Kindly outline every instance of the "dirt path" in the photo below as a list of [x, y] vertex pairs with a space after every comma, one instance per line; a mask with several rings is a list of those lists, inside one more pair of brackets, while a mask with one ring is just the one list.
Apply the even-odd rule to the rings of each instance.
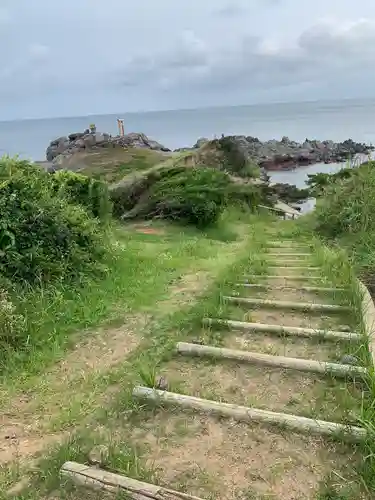
[[216, 276], [235, 260], [248, 243], [248, 237], [244, 236], [241, 240], [228, 244], [224, 255], [215, 256], [206, 260], [200, 271], [188, 270], [171, 286], [163, 298], [153, 305], [153, 310], [136, 315], [126, 317], [124, 324], [111, 328], [102, 328], [94, 332], [88, 332], [65, 358], [46, 372], [43, 377], [38, 377], [28, 382], [27, 387], [3, 396], [3, 403], [0, 418], [0, 467], [6, 464], [27, 470], [27, 462], [56, 443], [60, 443], [73, 432], [85, 425], [84, 422], [100, 408], [109, 405], [125, 381], [133, 376], [132, 367], [127, 361], [130, 356], [136, 360], [137, 355], [147, 348], [153, 329], [159, 320], [181, 309], [192, 306], [206, 290]]
[[[352, 484], [356, 466], [360, 459], [354, 446], [345, 444], [345, 439], [331, 439], [319, 432], [315, 435], [297, 432], [282, 425], [265, 425], [255, 419], [251, 422], [240, 422], [238, 418], [222, 419], [206, 413], [194, 413], [182, 407], [178, 402], [171, 407], [162, 400], [167, 394], [159, 390], [158, 396], [161, 407], [152, 416], [144, 414], [138, 426], [126, 429], [134, 444], [147, 446], [147, 463], [156, 469], [159, 482], [172, 488], [205, 498], [220, 498], [224, 500], [245, 499], [301, 500], [348, 498], [338, 491], [337, 496], [327, 496], [339, 476], [345, 484]], [[358, 425], [362, 392], [360, 376], [349, 379], [291, 369], [219, 358], [215, 360], [180, 355], [166, 364], [162, 373], [169, 385], [168, 393], [192, 396], [208, 401], [237, 404], [246, 407], [349, 425]], [[268, 258], [268, 274], [276, 277], [261, 276], [248, 282], [268, 284], [267, 290], [243, 286], [244, 276], [238, 276], [238, 286], [233, 286], [232, 297], [265, 298], [275, 301], [316, 304], [346, 304], [345, 292], [303, 290], [306, 287], [322, 287], [321, 270], [315, 265], [313, 252], [308, 246], [302, 251], [290, 242], [276, 246], [270, 244]], [[355, 350], [358, 340], [327, 340], [312, 335], [304, 337], [279, 335], [254, 331], [216, 330], [212, 327], [196, 331], [195, 347], [210, 346], [271, 355], [277, 364], [278, 356], [335, 363], [345, 368], [348, 353]], [[347, 331], [350, 313], [301, 311], [286, 307], [231, 305], [225, 307], [226, 319], [262, 324], [290, 326], [320, 330]], [[354, 487], [351, 498], [368, 498]], [[324, 287], [330, 287], [325, 278]], [[307, 278], [292, 279], [301, 275]]]

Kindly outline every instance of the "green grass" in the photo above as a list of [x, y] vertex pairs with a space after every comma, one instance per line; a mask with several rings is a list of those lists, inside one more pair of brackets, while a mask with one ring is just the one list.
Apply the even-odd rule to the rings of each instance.
[[12, 297], [18, 309], [24, 314], [26, 321], [24, 336], [25, 340], [24, 348], [15, 352], [1, 352], [0, 357], [0, 366], [3, 380], [7, 380], [15, 373], [19, 379], [41, 372], [48, 364], [58, 359], [77, 342], [76, 332], [96, 328], [101, 325], [112, 325], [121, 324], [128, 315], [147, 312], [157, 300], [161, 300], [167, 296], [169, 286], [176, 284], [184, 273], [199, 271], [201, 261], [211, 262], [224, 249], [226, 242], [232, 242], [242, 238], [245, 232], [244, 222], [239, 221], [237, 228], [243, 228], [240, 236], [233, 228], [229, 230], [229, 225], [233, 219], [246, 221], [246, 215], [231, 211], [225, 214], [218, 225], [204, 233], [167, 224], [154, 226], [160, 230], [160, 234], [142, 234], [135, 231], [134, 227], [113, 226], [108, 236], [112, 241], [112, 248], [106, 263], [107, 271], [104, 276], [86, 278], [79, 284], [56, 283], [31, 289], [17, 288]]
[[[55, 409], [43, 426], [44, 433], [68, 431], [71, 435], [49, 451], [33, 471], [20, 460], [0, 469], [0, 490], [4, 491], [22, 477], [29, 474], [31, 483], [20, 500], [47, 498], [50, 493], [59, 498], [93, 500], [97, 495], [60, 480], [59, 471], [65, 460], [87, 462], [89, 452], [96, 445], [107, 444], [109, 451], [105, 464], [110, 469], [135, 478], [155, 483], [162, 483], [163, 477], [152, 463], [146, 461], [148, 449], [134, 440], [134, 428], [147, 429], [157, 415], [163, 414], [163, 408], [132, 400], [132, 388], [137, 384], [152, 386], [174, 356], [176, 342], [193, 340], [200, 336], [211, 343], [221, 345], [227, 333], [218, 329], [202, 328], [202, 317], [227, 317], [232, 307], [222, 302], [222, 295], [229, 295], [243, 274], [266, 273], [269, 260], [266, 256], [266, 229], [270, 227], [270, 218], [261, 219], [236, 212], [226, 213], [217, 228], [204, 233], [193, 230], [182, 231], [176, 226], [160, 223], [154, 224], [161, 234], [138, 234], [131, 225], [124, 231], [118, 227], [113, 229], [112, 237], [116, 244], [115, 259], [105, 280], [90, 283], [73, 295], [65, 290], [56, 305], [46, 311], [35, 329], [45, 328], [45, 332], [56, 329], [55, 350], [39, 347], [21, 359], [14, 359], [18, 369], [8, 370], [4, 375], [4, 383], [14, 384], [15, 391], [33, 389], [33, 403], [37, 404], [33, 418]], [[150, 314], [146, 327], [140, 332], [140, 343], [124, 360], [102, 371], [86, 373], [84, 379], [74, 378], [70, 384], [74, 389], [68, 400], [55, 390], [49, 376], [37, 375], [47, 366], [58, 359], [63, 359], [76, 340], [75, 331], [100, 324], [123, 323], [128, 315], [138, 313]], [[352, 288], [351, 273], [341, 253], [327, 252], [316, 239], [311, 240], [311, 233], [294, 223], [280, 226], [276, 222], [272, 227], [272, 239], [280, 238], [311, 243], [316, 250], [316, 263], [326, 266], [327, 279], [338, 284], [350, 283], [349, 301], [356, 307], [359, 303], [356, 289]], [[363, 444], [364, 468], [346, 485], [337, 477], [332, 485], [327, 477], [316, 499], [323, 500], [361, 499], [358, 492], [370, 487], [372, 455], [372, 441]], [[175, 300], [169, 289], [178, 283], [178, 276], [191, 273], [208, 272], [211, 277], [209, 284], [191, 292], [185, 300]], [[371, 418], [368, 398], [364, 398], [359, 414], [364, 426]], [[32, 311], [38, 307], [36, 298], [29, 302], [30, 323], [37, 322], [43, 308]], [[341, 393], [343, 412], [360, 406], [360, 402], [351, 399]], [[204, 488], [210, 489], [210, 479], [202, 473], [196, 480]], [[185, 489], [183, 477], [179, 483], [170, 487]], [[165, 436], [160, 428], [160, 447]], [[172, 390], [181, 391], [181, 386], [172, 386]], [[322, 393], [322, 406], [328, 402]], [[136, 266], [129, 276], [129, 265]], [[55, 302], [46, 298], [45, 305]], [[175, 432], [186, 433], [186, 427]], [[23, 376], [18, 367], [25, 367]], [[360, 321], [357, 313], [353, 321]], [[372, 387], [365, 387], [367, 395]]]
[[[111, 452], [108, 466], [130, 476], [151, 481], [159, 481], [158, 473], [144, 463], [145, 450], [137, 450], [131, 443], [131, 437], [126, 435], [133, 419], [145, 421], [152, 408], [144, 408], [142, 404], [133, 401], [131, 395], [132, 387], [137, 383], [153, 385], [161, 366], [173, 356], [176, 341], [193, 337], [201, 326], [202, 317], [213, 314], [221, 303], [221, 295], [245, 268], [256, 267], [261, 257], [264, 234], [260, 229], [264, 225], [254, 218], [247, 218], [248, 225], [240, 228], [248, 233], [247, 242], [236, 242], [227, 244], [196, 235], [190, 242], [189, 255], [185, 248], [186, 238], [181, 253], [181, 240], [175, 250], [182, 262], [196, 257], [197, 270], [203, 268], [210, 269], [215, 280], [208, 289], [199, 291], [204, 293], [199, 301], [189, 301], [176, 308], [170, 306], [166, 311], [154, 305], [150, 306], [154, 315], [149, 326], [143, 333], [144, 337], [138, 348], [123, 362], [103, 373], [97, 373], [86, 379], [84, 386], [74, 385], [75, 393], [69, 401], [64, 401], [58, 414], [49, 423], [50, 430], [57, 431], [68, 429], [75, 431], [70, 438], [52, 449], [47, 457], [38, 463], [37, 472], [31, 475], [32, 484], [24, 498], [35, 499], [52, 491], [66, 491], [66, 486], [60, 486], [59, 470], [63, 462], [70, 460], [85, 462], [92, 447], [104, 443], [110, 443]], [[17, 475], [4, 468], [0, 483], [4, 489], [15, 482]], [[40, 389], [44, 411], [52, 403], [44, 397], [42, 380], [34, 377], [32, 380], [34, 388]], [[144, 307], [145, 300], [160, 298], [160, 290], [153, 290], [151, 295], [142, 295], [140, 288], [135, 294], [141, 293], [139, 297]], [[113, 386], [116, 390], [109, 402], [102, 406], [100, 399]], [[153, 272], [158, 274], [164, 269], [165, 263], [155, 264], [155, 246], [153, 252], [154, 267]], [[73, 488], [72, 498], [92, 498], [89, 493], [75, 493]], [[52, 394], [52, 401], [57, 401], [60, 394]], [[140, 307], [139, 303], [135, 300], [133, 307]], [[137, 235], [133, 241], [140, 242]], [[207, 246], [213, 252], [207, 252]], [[121, 429], [120, 435], [115, 429]]]
[[109, 184], [116, 183], [129, 173], [145, 170], [166, 160], [169, 156], [162, 152], [145, 149], [133, 148], [124, 149], [122, 148], [109, 148], [100, 150], [100, 153], [95, 152], [85, 153], [77, 153], [74, 157], [74, 163], [83, 166], [78, 170], [81, 174], [96, 178], [108, 182]]
[[[329, 484], [323, 488], [318, 500], [341, 500], [362, 498], [360, 491], [365, 492], [364, 498], [373, 498], [375, 490], [375, 374], [369, 348], [369, 340], [363, 320], [361, 307], [362, 301], [362, 294], [358, 286], [357, 277], [366, 268], [371, 258], [363, 253], [361, 237], [357, 240], [359, 247], [354, 251], [356, 244], [354, 235], [348, 235], [332, 240], [322, 237], [315, 230], [314, 216], [310, 216], [288, 226], [284, 226], [283, 231], [286, 238], [298, 238], [302, 241], [309, 241], [314, 247], [314, 260], [317, 265], [322, 267], [329, 283], [335, 286], [345, 287], [348, 291], [343, 301], [342, 295], [333, 296], [334, 300], [351, 306], [352, 314], [345, 320], [352, 330], [363, 334], [363, 340], [359, 343], [343, 343], [347, 353], [353, 355], [358, 359], [358, 363], [369, 370], [369, 374], [361, 387], [361, 400], [356, 402], [359, 407], [358, 425], [368, 428], [369, 434], [367, 439], [360, 443], [360, 453], [363, 459], [356, 469], [357, 476], [348, 484], [339, 478], [335, 478], [336, 487]], [[350, 410], [355, 403], [349, 389], [346, 394], [341, 394], [342, 406]], [[351, 244], [344, 244], [349, 240]], [[371, 239], [371, 234], [366, 237]]]

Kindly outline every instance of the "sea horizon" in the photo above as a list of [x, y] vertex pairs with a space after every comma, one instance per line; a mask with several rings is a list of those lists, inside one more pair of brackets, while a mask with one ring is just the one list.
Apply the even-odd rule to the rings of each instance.
[[45, 151], [52, 139], [85, 130], [91, 122], [95, 123], [98, 131], [117, 135], [117, 118], [124, 118], [125, 132], [141, 132], [171, 149], [192, 146], [201, 136], [210, 139], [223, 135], [241, 135], [257, 137], [261, 140], [280, 139], [287, 135], [290, 139], [302, 142], [307, 138], [312, 139], [341, 141], [350, 138], [356, 141], [375, 144], [375, 129], [372, 118], [375, 114], [375, 99], [363, 98], [357, 99], [309, 101], [287, 103], [287, 102], [174, 110], [152, 111], [133, 113], [123, 113], [66, 117], [0, 121], [0, 154], [18, 155], [22, 158], [38, 161], [45, 160]]
[[227, 105], [222, 105], [179, 108], [168, 108], [130, 111], [94, 113], [74, 115], [62, 115], [56, 116], [34, 117], [3, 119], [0, 118], [0, 124], [6, 123], [30, 121], [59, 120], [62, 119], [67, 119], [88, 118], [98, 116], [118, 116], [119, 118], [123, 115], [139, 115], [165, 113], [186, 112], [207, 111], [220, 109], [245, 108], [270, 107], [307, 105], [320, 104], [332, 104], [337, 103], [341, 107], [343, 103], [357, 103], [375, 102], [375, 96], [373, 97], [359, 97], [351, 98], [329, 99], [317, 99], [294, 101], [267, 101], [256, 103], [251, 103]]

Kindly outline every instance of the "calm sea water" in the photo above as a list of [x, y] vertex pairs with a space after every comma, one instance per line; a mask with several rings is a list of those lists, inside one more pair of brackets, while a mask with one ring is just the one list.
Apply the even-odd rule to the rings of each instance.
[[[222, 134], [240, 134], [256, 136], [263, 140], [274, 138], [280, 138], [284, 135], [301, 142], [306, 138], [323, 140], [328, 139], [338, 141], [350, 138], [361, 142], [375, 143], [375, 100], [350, 100], [346, 101], [291, 103], [171, 111], [138, 113], [121, 113], [114, 115], [15, 121], [0, 121], [0, 154], [16, 154], [35, 160], [45, 159], [45, 150], [51, 139], [86, 129], [90, 123], [95, 123], [98, 130], [113, 134], [117, 132], [116, 117], [123, 118], [126, 131], [142, 132], [172, 149], [194, 144], [199, 137], [213, 138]], [[338, 169], [343, 165], [326, 165], [322, 164], [273, 174], [271, 179], [275, 182], [287, 182], [303, 187], [307, 174], [322, 171], [331, 172]]]

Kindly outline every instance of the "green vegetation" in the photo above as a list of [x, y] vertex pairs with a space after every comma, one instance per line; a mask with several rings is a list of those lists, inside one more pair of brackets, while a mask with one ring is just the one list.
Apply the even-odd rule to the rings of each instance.
[[114, 148], [104, 148], [99, 152], [87, 152], [77, 153], [71, 158], [67, 159], [62, 166], [67, 169], [78, 166], [78, 172], [83, 175], [107, 182], [109, 185], [118, 182], [126, 175], [131, 173], [148, 169], [166, 160], [166, 158], [176, 156], [173, 154], [167, 154], [162, 152], [145, 149], [134, 148], [124, 149], [119, 146]]
[[272, 185], [272, 191], [276, 197], [286, 203], [297, 203], [301, 201], [304, 201], [311, 196], [309, 189], [300, 189], [293, 185], [278, 183]]
[[26, 162], [7, 159], [1, 159], [0, 164], [0, 275], [12, 282], [23, 281], [30, 283], [48, 281], [53, 278], [74, 277], [94, 268], [104, 255], [105, 248], [101, 240], [103, 236], [97, 222], [80, 205], [70, 203], [70, 199], [55, 193], [51, 176]]
[[226, 206], [239, 203], [251, 208], [256, 207], [260, 202], [268, 204], [269, 189], [265, 186], [251, 184], [247, 185], [236, 182], [226, 173], [214, 168], [184, 164], [184, 160], [190, 160], [189, 156], [182, 156], [179, 161], [169, 160], [157, 166], [143, 172], [127, 176], [111, 189], [111, 195], [114, 205], [114, 212], [117, 217], [129, 219], [136, 218], [165, 218], [193, 224], [200, 227], [204, 227], [217, 221]]
[[356, 170], [350, 167], [346, 167], [333, 174], [322, 173], [312, 174], [308, 174], [308, 180], [306, 183], [309, 187], [310, 195], [314, 197], [318, 197], [323, 195], [326, 188], [335, 183], [341, 180], [347, 179], [351, 177]]
[[[107, 282], [92, 283], [76, 307], [65, 298], [60, 298], [59, 308], [45, 313], [44, 323], [55, 317], [54, 330], [65, 329], [69, 314], [63, 314], [66, 307], [74, 307], [77, 315], [83, 307], [87, 314], [98, 314], [104, 304], [114, 313], [111, 324], [106, 324], [110, 334], [92, 333], [89, 348], [82, 345], [81, 350], [90, 351], [97, 363], [94, 367], [86, 366], [83, 374], [79, 365], [66, 374], [62, 366], [57, 366], [57, 370], [39, 374], [42, 358], [34, 357], [39, 369], [30, 370], [28, 365], [21, 375], [15, 371], [8, 373], [3, 389], [3, 410], [20, 391], [32, 393], [29, 410], [34, 415], [35, 432], [42, 433], [48, 447], [48, 437], [52, 431], [59, 434], [59, 443], [49, 448], [39, 460], [37, 470], [30, 474], [30, 466], [22, 456], [8, 466], [0, 467], [0, 490], [4, 492], [21, 478], [29, 475], [29, 484], [23, 498], [30, 500], [45, 498], [50, 494], [60, 497], [94, 499], [98, 498], [87, 489], [81, 490], [61, 480], [59, 473], [61, 465], [68, 460], [86, 462], [93, 446], [104, 444], [110, 449], [103, 463], [110, 469], [146, 481], [158, 481], [157, 471], [145, 459], [145, 446], [132, 441], [131, 424], [140, 419], [145, 421], [152, 412], [132, 400], [131, 391], [133, 385], [140, 382], [153, 385], [163, 363], [171, 358], [176, 341], [194, 337], [203, 316], [219, 309], [224, 288], [230, 288], [244, 269], [255, 272], [263, 267], [264, 221], [242, 212], [225, 212], [220, 222], [221, 227], [228, 225], [237, 230], [237, 240], [228, 242], [217, 241], [207, 234], [190, 229], [187, 233], [160, 223], [153, 228], [166, 232], [164, 236], [136, 234], [132, 231], [124, 233], [118, 228], [116, 236], [120, 242], [133, 245], [126, 253], [133, 256], [133, 277], [125, 290], [125, 267], [113, 271], [111, 278], [124, 282], [124, 288], [111, 291]], [[122, 352], [117, 362], [109, 363], [107, 359], [96, 359], [98, 344], [107, 343], [115, 350], [115, 343], [111, 337], [114, 318], [121, 325], [122, 339], [117, 341]], [[92, 290], [101, 295], [102, 303], [92, 302]], [[136, 339], [133, 352], [126, 351], [132, 336]], [[193, 281], [187, 290], [184, 281], [185, 273]], [[65, 396], [72, 386], [75, 390], [69, 399]], [[67, 430], [73, 433], [67, 439], [63, 434]], [[136, 261], [137, 254], [142, 259], [137, 267]], [[122, 259], [125, 251], [122, 247], [119, 251]], [[78, 326], [71, 317], [71, 326]]]
[[52, 177], [52, 183], [53, 189], [59, 197], [65, 198], [71, 203], [81, 205], [94, 217], [102, 221], [108, 221], [112, 214], [112, 206], [108, 186], [105, 182], [76, 173], [62, 170], [55, 173]]
[[[19, 500], [35, 500], [41, 498], [97, 499], [96, 495], [60, 481], [59, 470], [65, 460], [86, 461], [93, 446], [105, 443], [109, 449], [104, 464], [111, 469], [147, 481], [163, 481], [149, 458], [147, 447], [135, 431], [149, 431], [149, 416], [162, 418], [155, 409], [133, 402], [131, 388], [139, 382], [154, 388], [166, 363], [172, 362], [176, 342], [203, 338], [214, 345], [223, 345], [227, 332], [201, 327], [202, 317], [231, 317], [235, 306], [223, 303], [222, 296], [234, 293], [235, 285], [244, 274], [266, 274], [268, 263], [265, 257], [267, 237], [289, 238], [295, 242], [313, 241], [316, 263], [323, 266], [331, 282], [351, 290], [345, 300], [356, 309], [350, 327], [360, 329], [360, 299], [350, 261], [355, 262], [355, 270], [371, 270], [375, 260], [364, 252], [375, 243], [373, 219], [375, 204], [370, 196], [375, 184], [369, 165], [347, 178], [337, 178], [324, 184], [324, 193], [314, 217], [291, 224], [250, 213], [259, 204], [270, 204], [276, 192], [281, 197], [281, 186], [274, 190], [252, 181], [260, 175], [256, 166], [248, 164], [229, 142], [220, 140], [201, 147], [197, 152], [169, 155], [146, 151], [140, 154], [127, 150], [127, 160], [114, 155], [112, 160], [92, 157], [79, 172], [45, 173], [26, 162], [4, 158], [0, 163], [0, 400], [4, 428], [11, 434], [13, 424], [28, 431], [18, 437], [17, 452], [3, 459], [0, 452], [0, 500], [8, 488], [24, 476], [30, 480], [25, 493], [18, 495]], [[320, 493], [321, 500], [355, 498], [362, 489], [375, 490], [375, 448], [371, 439], [361, 444], [363, 461], [356, 477], [343, 487], [327, 480]], [[370, 377], [362, 391], [362, 401], [341, 392], [337, 398], [348, 420], [375, 430], [375, 381]], [[350, 353], [360, 357], [365, 367], [370, 364], [367, 347], [353, 344]], [[195, 430], [187, 427], [166, 430], [160, 427], [161, 440], [171, 433], [187, 434]], [[320, 237], [334, 246], [330, 252], [320, 244]], [[292, 198], [307, 195], [293, 190], [288, 192]], [[325, 404], [325, 393], [315, 404]], [[209, 395], [213, 387], [204, 387], [205, 395]], [[344, 245], [349, 255], [336, 249]], [[182, 491], [185, 483], [182, 478], [178, 486]]]
[[366, 276], [371, 285], [375, 271], [375, 189], [375, 162], [368, 162], [360, 167], [344, 173], [341, 177], [333, 177], [325, 188], [323, 194], [318, 200], [316, 213], [313, 219], [317, 232], [330, 241], [334, 241], [348, 251], [354, 269], [359, 275]]
[[[0, 162], [0, 274], [2, 313], [0, 362], [4, 373], [13, 365], [9, 359], [31, 360], [66, 343], [68, 333], [77, 328], [92, 326], [107, 316], [118, 301], [116, 296], [120, 294], [128, 305], [133, 292], [141, 287], [138, 281], [148, 267], [148, 257], [143, 257], [135, 240], [125, 240], [112, 217], [112, 208], [116, 216], [141, 219], [165, 219], [202, 228], [209, 227], [210, 234], [221, 239], [236, 237], [235, 231], [229, 230], [223, 222], [227, 208], [239, 203], [254, 206], [262, 199], [261, 187], [236, 185], [225, 172], [206, 167], [191, 167], [184, 164], [184, 155], [180, 155], [177, 167], [174, 157], [142, 172], [132, 173], [111, 190], [106, 182], [91, 175], [68, 171], [50, 174], [27, 162], [4, 157]], [[152, 271], [162, 270], [166, 262], [160, 256]], [[151, 159], [150, 152], [142, 152], [137, 158]], [[168, 279], [167, 274], [159, 282], [163, 287]], [[157, 283], [152, 283], [153, 291], [160, 292]], [[105, 301], [102, 294], [103, 286], [107, 287]], [[172, 266], [169, 278], [173, 278], [175, 270]], [[196, 244], [195, 248], [199, 255], [200, 245]]]
[[[357, 285], [356, 276], [360, 277], [367, 285], [374, 298], [375, 295], [375, 162], [371, 161], [353, 169], [343, 169], [334, 175], [320, 174], [311, 177], [309, 183], [318, 199], [315, 212], [308, 217], [300, 219], [298, 228], [307, 237], [312, 239], [317, 237], [331, 248], [320, 254], [319, 258], [328, 276], [335, 276], [338, 284], [349, 288], [351, 295], [350, 303], [356, 312], [357, 324], [357, 331], [362, 331], [367, 342], [360, 346], [353, 354], [361, 360], [361, 364], [368, 367], [370, 374], [363, 388], [360, 424], [369, 430], [369, 438], [361, 443], [361, 453], [363, 460], [358, 469], [359, 478], [371, 498], [375, 489], [375, 447], [373, 438], [375, 430], [375, 375], [369, 348], [367, 334], [362, 323], [361, 303], [362, 295]], [[347, 493], [337, 493], [330, 485], [321, 493], [321, 498], [357, 498], [348, 485], [342, 485]]]
[[223, 151], [222, 167], [228, 172], [239, 177], [254, 178], [258, 178], [260, 175], [260, 170], [259, 165], [247, 158], [245, 154], [241, 150], [232, 136], [227, 136], [216, 140], [212, 141], [211, 145], [215, 145], [219, 151]]

